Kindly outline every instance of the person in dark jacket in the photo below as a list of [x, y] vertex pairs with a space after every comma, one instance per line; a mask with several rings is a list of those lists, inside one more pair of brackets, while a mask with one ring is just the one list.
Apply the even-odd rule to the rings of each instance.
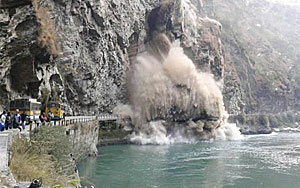
[[8, 130], [8, 128], [12, 128], [10, 127], [11, 123], [11, 117], [10, 112], [7, 112], [5, 123], [5, 129]]
[[43, 124], [44, 126], [44, 113], [41, 113], [39, 116], [39, 120], [42, 126]]
[[0, 131], [4, 131], [5, 127], [6, 113], [4, 110], [3, 112], [0, 116]]
[[23, 113], [21, 115], [21, 121], [23, 130], [25, 130], [25, 126], [27, 121], [27, 115], [25, 111], [23, 111]]
[[47, 122], [51, 122], [52, 118], [52, 112], [50, 111], [49, 110], [47, 118]]

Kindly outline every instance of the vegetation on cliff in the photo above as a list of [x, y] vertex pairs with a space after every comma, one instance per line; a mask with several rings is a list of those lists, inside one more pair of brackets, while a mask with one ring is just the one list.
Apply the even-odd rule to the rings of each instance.
[[38, 40], [42, 47], [46, 47], [46, 48], [50, 54], [55, 55], [59, 55], [60, 53], [60, 48], [58, 40], [54, 30], [54, 27], [52, 22], [49, 18], [48, 11], [43, 5], [43, 1], [41, 0], [32, 0], [32, 4], [34, 8], [38, 22], [40, 26], [39, 31], [39, 35]]

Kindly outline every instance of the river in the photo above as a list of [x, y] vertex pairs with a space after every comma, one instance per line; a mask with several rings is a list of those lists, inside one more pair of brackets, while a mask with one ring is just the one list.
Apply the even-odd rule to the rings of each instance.
[[243, 140], [233, 141], [200, 142], [191, 144], [181, 144], [157, 146], [151, 145], [120, 145], [101, 147], [98, 158], [91, 158], [81, 163], [78, 168], [81, 176], [84, 182], [92, 182], [96, 188], [197, 188], [228, 187], [241, 188], [250, 187], [279, 188], [283, 187], [292, 188], [296, 188], [300, 187], [300, 133], [278, 133], [269, 135], [261, 135], [245, 136]]

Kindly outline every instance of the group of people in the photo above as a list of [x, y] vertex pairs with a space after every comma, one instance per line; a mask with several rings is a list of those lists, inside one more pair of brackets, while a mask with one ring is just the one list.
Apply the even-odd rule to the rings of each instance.
[[2, 131], [14, 128], [18, 128], [20, 131], [25, 130], [25, 126], [27, 122], [27, 115], [24, 110], [23, 112], [20, 116], [18, 108], [15, 113], [16, 114], [10, 114], [10, 112], [3, 111], [3, 112], [0, 116], [0, 131]]
[[[25, 130], [25, 125], [29, 123], [31, 121], [24, 110], [20, 115], [18, 108], [15, 113], [16, 114], [12, 114], [9, 112], [3, 111], [3, 112], [0, 116], [0, 131], [8, 130], [9, 129], [16, 128], [20, 130], [20, 131]], [[47, 121], [50, 126], [53, 125], [54, 116], [52, 112], [50, 111], [49, 110], [48, 114], [41, 113], [38, 120], [35, 120], [37, 126], [41, 125], [39, 124], [45, 125]], [[65, 115], [64, 113], [62, 118], [64, 119]]]
[[40, 123], [45, 124], [45, 122], [51, 122], [51, 121], [54, 117], [53, 113], [52, 113], [50, 110], [46, 116], [44, 113], [42, 113], [40, 114], [39, 119]]

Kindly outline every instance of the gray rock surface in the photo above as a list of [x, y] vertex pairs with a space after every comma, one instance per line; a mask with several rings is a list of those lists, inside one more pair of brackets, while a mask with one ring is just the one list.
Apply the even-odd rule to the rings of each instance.
[[244, 114], [234, 115], [230, 116], [229, 121], [229, 122], [234, 123], [235, 123], [240, 127], [240, 131], [244, 134], [268, 134], [275, 130], [280, 130], [286, 128], [284, 127], [299, 128], [300, 115], [299, 111], [286, 111], [286, 112], [274, 114], [275, 113], [265, 114]]
[[291, 6], [285, 4], [286, 1], [277, 1], [277, 4], [270, 0], [253, 0], [249, 1], [241, 0], [203, 0], [203, 10], [202, 14], [217, 20], [223, 25], [223, 31], [221, 36], [224, 47], [224, 51], [226, 64], [224, 83], [224, 98], [226, 107], [230, 114], [236, 114], [245, 112], [247, 114], [281, 113], [285, 111], [295, 110], [299, 110], [299, 55], [299, 51], [297, 50], [300, 46], [299, 39], [299, 23], [300, 13], [299, 4]]
[[61, 50], [59, 56], [51, 55], [37, 40], [41, 23], [36, 16], [36, 12], [30, 1], [26, 0], [15, 1], [9, 0], [0, 0], [0, 110], [6, 108], [9, 100], [16, 97], [25, 96], [43, 99], [47, 94], [53, 99], [59, 98], [62, 102], [67, 103], [75, 114], [91, 114], [104, 112], [109, 113], [119, 103], [126, 103], [128, 98], [127, 87], [127, 80], [131, 65], [135, 62], [135, 56], [139, 53], [143, 52], [153, 37], [158, 33], [165, 33], [172, 40], [179, 39], [186, 53], [196, 64], [200, 71], [210, 71], [221, 84], [224, 80], [225, 85], [223, 89], [225, 105], [230, 114], [240, 114], [278, 113], [291, 110], [299, 110], [300, 94], [298, 73], [300, 69], [297, 63], [299, 58], [298, 28], [299, 9], [290, 6], [272, 3], [266, 0], [255, 0], [251, 1], [237, 0], [186, 0], [165, 1], [155, 0], [122, 1], [68, 0], [53, 1], [49, 0], [40, 0], [42, 7], [46, 8], [48, 17], [53, 26]]
[[103, 112], [109, 112], [119, 103], [127, 103], [127, 73], [130, 69], [130, 64], [134, 62], [134, 57], [143, 50], [143, 46], [157, 33], [161, 32], [166, 33], [172, 40], [180, 39], [187, 55], [195, 62], [201, 71], [210, 71], [214, 74], [216, 79], [222, 81], [224, 69], [224, 63], [222, 47], [220, 39], [220, 24], [214, 20], [207, 18], [201, 18], [198, 8], [202, 4], [197, 1], [164, 1], [154, 0], [124, 1], [66, 0], [55, 1], [47, 0], [41, 0], [43, 7], [47, 7], [48, 16], [53, 24], [55, 33], [58, 39], [61, 51], [59, 56], [50, 55], [37, 41], [40, 23], [32, 6], [26, 3], [20, 4], [15, 4], [9, 9], [4, 6], [5, 2], [1, 0], [0, 7], [1, 26], [0, 33], [0, 92], [0, 103], [4, 108], [8, 103], [9, 99], [21, 96], [27, 96], [35, 98], [43, 98], [48, 92], [53, 99], [59, 98], [70, 106], [75, 114], [91, 114]]

